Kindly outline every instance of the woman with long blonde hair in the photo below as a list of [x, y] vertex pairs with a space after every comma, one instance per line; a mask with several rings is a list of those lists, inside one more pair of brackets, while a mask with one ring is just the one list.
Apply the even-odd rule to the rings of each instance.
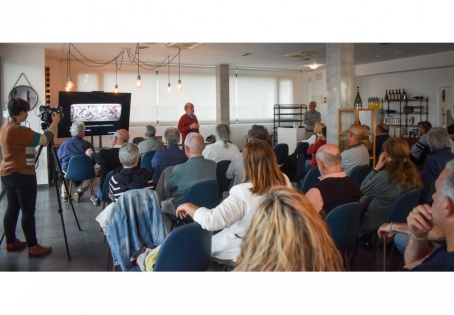
[[235, 271], [342, 271], [342, 258], [328, 232], [327, 227], [321, 217], [313, 208], [305, 196], [292, 189], [280, 186], [272, 188], [266, 195], [261, 202], [251, 221], [243, 240], [242, 246]]
[[397, 199], [403, 193], [420, 186], [420, 180], [418, 171], [415, 165], [410, 159], [410, 148], [408, 142], [402, 138], [396, 137], [391, 137], [383, 143], [383, 151], [374, 169], [366, 176], [361, 185], [360, 190], [371, 201], [368, 205], [361, 224], [360, 231], [367, 231], [376, 229], [386, 222], [391, 206]]
[[212, 256], [219, 259], [236, 261], [238, 255], [240, 251], [242, 239], [249, 224], [251, 216], [257, 208], [264, 194], [273, 186], [283, 186], [292, 187], [289, 179], [279, 170], [276, 157], [270, 144], [264, 141], [256, 139], [249, 142], [243, 147], [243, 161], [244, 171], [243, 182], [230, 188], [229, 196], [219, 205], [213, 209], [209, 209], [189, 203], [182, 204], [177, 208], [176, 215], [182, 219], [188, 214], [205, 229], [212, 231], [223, 230], [213, 236], [212, 241]]

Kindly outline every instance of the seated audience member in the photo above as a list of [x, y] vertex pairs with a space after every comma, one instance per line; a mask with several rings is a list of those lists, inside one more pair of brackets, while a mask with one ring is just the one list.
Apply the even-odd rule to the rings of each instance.
[[[133, 189], [152, 188], [152, 175], [149, 170], [138, 166], [140, 159], [140, 152], [138, 146], [132, 143], [124, 143], [119, 150], [119, 159], [123, 167], [120, 171], [112, 176], [109, 182], [109, 196], [112, 201], [116, 202], [121, 195], [125, 192]], [[109, 213], [113, 208], [114, 203], [111, 203], [101, 212], [96, 219], [105, 230]]]
[[[322, 129], [321, 131], [322, 125], [325, 126], [324, 124], [320, 122], [316, 122], [315, 125], [314, 130], [314, 134], [308, 139], [300, 141], [302, 142], [306, 142], [310, 145], [309, 146], [313, 144], [322, 133]], [[306, 152], [302, 152], [305, 154], [306, 154]]]
[[112, 148], [108, 149], [102, 149], [96, 154], [91, 148], [86, 151], [86, 154], [99, 165], [100, 182], [98, 192], [97, 190], [96, 196], [92, 196], [91, 200], [94, 205], [100, 205], [100, 199], [102, 196], [102, 190], [104, 183], [106, 177], [109, 172], [113, 170], [118, 170], [122, 168], [122, 165], [119, 160], [119, 150], [121, 146], [129, 141], [129, 132], [124, 129], [118, 129], [114, 134], [112, 138]]
[[140, 152], [141, 155], [149, 151], [155, 151], [164, 148], [164, 146], [163, 142], [156, 138], [155, 137], [156, 133], [156, 129], [155, 127], [151, 125], [147, 125], [145, 129], [145, 140], [141, 141], [138, 145]]
[[174, 215], [176, 214], [176, 208], [183, 203], [185, 194], [188, 189], [195, 184], [207, 180], [216, 180], [216, 163], [203, 157], [202, 152], [204, 148], [204, 139], [199, 133], [189, 133], [186, 138], [184, 143], [185, 149], [185, 153], [188, 158], [186, 162], [175, 166], [168, 177], [164, 187], [172, 194], [172, 198], [161, 201], [161, 210], [164, 224], [167, 232], [169, 232], [172, 220], [169, 214]]
[[115, 202], [125, 191], [133, 189], [152, 188], [153, 181], [151, 172], [148, 169], [139, 167], [140, 153], [138, 146], [132, 143], [124, 143], [119, 150], [119, 159], [123, 167], [120, 171], [112, 176], [109, 182], [109, 197]]
[[[70, 131], [72, 138], [67, 140], [63, 141], [58, 150], [57, 154], [59, 160], [61, 164], [62, 171], [66, 174], [69, 161], [72, 156], [81, 154], [85, 154], [86, 150], [90, 148], [93, 150], [93, 145], [89, 142], [83, 139], [85, 136], [85, 123], [78, 121], [76, 121], [71, 124]], [[83, 181], [77, 189], [74, 194], [73, 199], [77, 202], [79, 201], [83, 194], [90, 186], [90, 181], [93, 181], [95, 178]], [[68, 202], [69, 199], [64, 182], [61, 187], [61, 197], [64, 202]]]
[[242, 241], [241, 250], [234, 271], [342, 271], [342, 258], [329, 234], [326, 226], [321, 217], [314, 212], [306, 197], [292, 189], [276, 185], [263, 198], [253, 216]]
[[386, 140], [390, 138], [389, 131], [389, 127], [386, 123], [381, 123], [377, 125], [375, 139], [374, 143], [375, 147], [375, 162], [378, 162], [380, 154], [382, 153], [383, 148], [383, 144]]
[[313, 155], [312, 156], [312, 157], [309, 164], [306, 164], [305, 172], [307, 173], [311, 167], [317, 167], [317, 163], [316, 158], [315, 156], [318, 149], [322, 146], [326, 144], [326, 127], [325, 125], [321, 123], [321, 134], [317, 139], [317, 141], [312, 144], [307, 150], [307, 154]]
[[165, 148], [158, 150], [153, 157], [151, 164], [154, 171], [153, 176], [153, 180], [155, 184], [157, 184], [161, 175], [162, 171], [166, 168], [173, 165], [177, 165], [186, 162], [188, 158], [187, 157], [184, 150], [181, 150], [178, 145], [180, 141], [180, 133], [176, 127], [170, 127], [165, 130], [164, 134], [164, 138], [167, 144]]
[[450, 139], [450, 147], [452, 152], [454, 153], [454, 124], [451, 124], [451, 125], [447, 127], [447, 131], [449, 135]]
[[349, 175], [352, 169], [356, 166], [360, 165], [369, 164], [369, 154], [368, 149], [360, 142], [364, 137], [364, 126], [357, 124], [352, 124], [346, 131], [346, 144], [348, 147], [341, 153], [342, 157], [342, 167], [345, 172]]
[[[233, 177], [232, 186], [233, 186], [242, 182], [244, 170], [243, 165], [243, 156], [241, 152], [238, 152], [233, 158], [226, 172], [226, 178], [232, 179]], [[258, 139], [265, 141], [271, 145], [270, 136], [266, 128], [262, 125], [253, 125], [247, 134], [247, 142], [250, 142], [251, 140]]]
[[410, 155], [411, 160], [418, 166], [422, 166], [430, 150], [429, 149], [427, 143], [427, 133], [432, 127], [431, 123], [427, 121], [422, 121], [417, 124], [417, 126], [420, 136], [418, 142], [414, 144], [411, 148]]
[[229, 142], [230, 140], [230, 131], [228, 125], [224, 124], [218, 124], [216, 127], [216, 142], [212, 144], [206, 146], [202, 153], [205, 158], [211, 160], [215, 161], [216, 163], [222, 160], [232, 160], [236, 153], [240, 153], [238, 147], [234, 144]]
[[362, 193], [367, 197], [372, 199], [368, 205], [363, 217], [360, 227], [360, 231], [368, 231], [376, 229], [386, 221], [388, 217], [390, 209], [399, 196], [406, 192], [419, 187], [419, 179], [418, 172], [414, 164], [409, 160], [409, 146], [406, 140], [396, 137], [392, 137], [383, 143], [383, 151], [375, 167], [366, 177], [363, 181], [360, 188]]
[[317, 165], [321, 173], [320, 182], [306, 193], [306, 197], [317, 212], [321, 213], [323, 217], [329, 213], [334, 208], [342, 204], [359, 201], [362, 195], [360, 190], [355, 181], [346, 174], [342, 169], [341, 165], [342, 157], [337, 146], [332, 144], [325, 144], [319, 148], [315, 156], [316, 157]]
[[431, 151], [425, 161], [420, 175], [422, 184], [422, 190], [419, 202], [421, 204], [432, 204], [432, 196], [435, 191], [435, 182], [447, 163], [454, 158], [454, 153], [451, 152], [450, 144], [450, 140], [448, 132], [445, 128], [435, 127], [430, 129], [427, 135], [427, 143], [430, 150]]
[[[435, 187], [436, 187], [432, 206], [426, 205], [419, 205], [407, 216], [407, 221], [410, 238], [404, 254], [405, 268], [414, 271], [454, 271], [454, 234], [451, 232], [454, 231], [454, 161], [450, 161], [440, 175], [436, 181]], [[434, 245], [428, 242], [428, 235], [434, 226], [438, 226], [445, 237], [446, 242], [446, 246]]]
[[279, 170], [273, 149], [267, 142], [256, 139], [247, 143], [243, 149], [244, 181], [241, 183], [232, 187], [227, 198], [223, 200], [221, 204], [211, 210], [204, 207], [200, 207], [191, 203], [184, 203], [177, 208], [177, 216], [183, 218], [188, 214], [205, 229], [211, 231], [221, 231], [212, 237], [212, 257], [223, 260], [227, 260], [236, 261], [241, 247], [242, 239], [252, 216], [258, 207], [259, 202], [263, 199], [264, 194], [273, 186], [283, 186], [292, 187], [287, 177]]

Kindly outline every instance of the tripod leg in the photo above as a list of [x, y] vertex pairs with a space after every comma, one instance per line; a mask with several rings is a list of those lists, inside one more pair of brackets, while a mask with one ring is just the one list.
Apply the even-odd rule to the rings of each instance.
[[5, 236], [5, 234], [4, 232], [0, 240], [0, 245], [1, 245]]

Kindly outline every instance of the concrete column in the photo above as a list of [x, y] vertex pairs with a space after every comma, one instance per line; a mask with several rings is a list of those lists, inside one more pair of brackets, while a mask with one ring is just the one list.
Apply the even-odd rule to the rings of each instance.
[[[327, 91], [327, 98], [328, 112], [334, 114], [328, 116], [325, 122], [327, 126], [327, 143], [338, 144], [338, 109], [343, 108], [353, 108], [355, 94], [354, 77], [355, 79], [354, 66], [354, 44], [330, 44], [328, 43], [326, 47]], [[342, 122], [343, 126], [353, 123], [350, 118], [345, 115], [341, 117], [346, 117]]]
[[221, 124], [219, 123], [230, 125], [230, 112], [229, 89], [229, 64], [222, 64], [217, 66], [216, 67], [216, 124]]

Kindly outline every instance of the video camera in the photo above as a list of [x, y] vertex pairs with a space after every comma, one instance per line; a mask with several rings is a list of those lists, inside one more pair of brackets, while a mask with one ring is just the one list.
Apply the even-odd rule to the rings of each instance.
[[42, 122], [48, 124], [49, 126], [52, 122], [52, 117], [53, 113], [57, 113], [59, 115], [62, 120], [64, 116], [62, 107], [53, 107], [45, 106], [41, 105], [39, 108], [39, 114]]

